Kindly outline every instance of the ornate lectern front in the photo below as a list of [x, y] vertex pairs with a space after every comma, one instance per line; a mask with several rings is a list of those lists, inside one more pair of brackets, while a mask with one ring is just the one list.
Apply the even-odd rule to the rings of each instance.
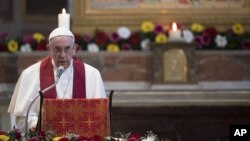
[[42, 116], [41, 129], [44, 131], [53, 131], [59, 136], [65, 135], [66, 133], [70, 133], [77, 134], [82, 136], [89, 137], [96, 135], [103, 136], [108, 136], [110, 133], [110, 124], [108, 103], [108, 99], [102, 98], [100, 99], [48, 99], [44, 99], [43, 103], [42, 112]]

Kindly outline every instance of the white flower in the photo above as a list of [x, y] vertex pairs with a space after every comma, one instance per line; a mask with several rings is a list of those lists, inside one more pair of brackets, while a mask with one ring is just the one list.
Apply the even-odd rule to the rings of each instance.
[[128, 39], [130, 37], [131, 33], [130, 29], [126, 27], [119, 27], [117, 30], [117, 32], [120, 38], [121, 37], [123, 39]]
[[155, 134], [151, 131], [147, 131], [146, 136], [147, 137], [143, 137], [141, 141], [159, 141], [159, 140], [156, 134]]
[[108, 136], [110, 137], [105, 137], [105, 139], [109, 141], [113, 140], [118, 141], [125, 141], [127, 140], [123, 138], [119, 138]]
[[184, 29], [183, 32], [183, 37], [185, 41], [189, 43], [193, 42], [194, 38], [194, 37], [193, 33], [189, 30], [188, 29]]
[[227, 44], [227, 40], [225, 36], [222, 36], [218, 34], [217, 36], [216, 34], [215, 41], [216, 43], [219, 48], [224, 48]]
[[150, 50], [150, 45], [149, 47], [150, 39], [145, 39], [143, 40], [142, 40], [140, 44], [141, 44], [141, 49], [144, 50]]
[[95, 43], [89, 43], [87, 46], [87, 50], [90, 52], [99, 52], [99, 48], [97, 44]]
[[154, 136], [149, 136], [146, 138], [142, 139], [142, 141], [156, 141], [158, 139]]
[[31, 45], [27, 43], [22, 45], [21, 44], [20, 51], [21, 52], [31, 52], [32, 51], [31, 46]]
[[126, 141], [126, 139], [120, 138], [118, 138], [118, 141]]

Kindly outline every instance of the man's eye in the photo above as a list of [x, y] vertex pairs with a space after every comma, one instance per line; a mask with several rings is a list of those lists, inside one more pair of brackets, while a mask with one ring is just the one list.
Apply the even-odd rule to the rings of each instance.
[[65, 48], [65, 51], [70, 51], [70, 49], [72, 48], [69, 47]]

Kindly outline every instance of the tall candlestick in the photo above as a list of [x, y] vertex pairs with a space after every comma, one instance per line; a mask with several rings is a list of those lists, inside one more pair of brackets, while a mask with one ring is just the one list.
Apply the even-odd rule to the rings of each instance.
[[66, 11], [64, 7], [62, 10], [62, 13], [58, 14], [58, 27], [64, 27], [68, 29], [70, 29], [70, 14], [66, 13]]
[[181, 41], [182, 39], [181, 34], [181, 30], [178, 29], [176, 24], [175, 21], [172, 25], [172, 30], [169, 31], [169, 40], [174, 41]]

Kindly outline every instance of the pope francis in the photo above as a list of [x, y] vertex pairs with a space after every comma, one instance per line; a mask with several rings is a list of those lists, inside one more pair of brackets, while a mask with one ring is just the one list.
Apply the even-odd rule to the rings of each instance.
[[[9, 107], [8, 112], [15, 117], [15, 127], [24, 131], [26, 115], [29, 106], [34, 99], [39, 95], [39, 91], [41, 91], [52, 85], [56, 80], [56, 76], [59, 68], [64, 68], [64, 71], [61, 76], [56, 86], [44, 93], [44, 98], [56, 98], [60, 99], [83, 98], [106, 98], [106, 94], [101, 76], [98, 70], [91, 66], [87, 64], [82, 62], [75, 57], [76, 53], [77, 45], [75, 45], [75, 40], [74, 36], [71, 31], [67, 29], [62, 27], [58, 27], [51, 32], [49, 36], [49, 42], [47, 46], [49, 53], [48, 57], [43, 58], [38, 62], [25, 69], [21, 74], [16, 85]], [[31, 107], [28, 119], [28, 128], [36, 128], [39, 112], [39, 106], [40, 98], [38, 98]]]

